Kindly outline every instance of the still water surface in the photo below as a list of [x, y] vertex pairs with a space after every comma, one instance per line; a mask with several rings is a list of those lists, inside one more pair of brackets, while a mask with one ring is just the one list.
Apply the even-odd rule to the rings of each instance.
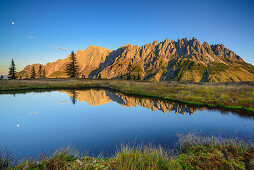
[[119, 93], [101, 89], [88, 89], [90, 90], [61, 91], [45, 92], [41, 93], [35, 92], [23, 94], [0, 94], [1, 107], [0, 116], [0, 147], [6, 147], [19, 158], [30, 157], [36, 156], [42, 152], [51, 152], [60, 147], [71, 146], [80, 152], [93, 156], [103, 153], [107, 155], [114, 153], [115, 149], [122, 144], [129, 144], [133, 145], [148, 144], [161, 145], [165, 147], [173, 147], [177, 140], [176, 134], [190, 132], [194, 130], [199, 131], [208, 135], [216, 135], [221, 134], [228, 136], [246, 137], [250, 139], [254, 139], [254, 118], [243, 113], [223, 112], [219, 110], [209, 110], [205, 108], [195, 108], [184, 105], [156, 99], [144, 98], [124, 95]]

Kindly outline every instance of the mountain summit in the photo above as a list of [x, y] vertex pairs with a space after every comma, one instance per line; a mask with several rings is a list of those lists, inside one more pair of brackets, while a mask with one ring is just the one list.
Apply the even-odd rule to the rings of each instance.
[[[140, 47], [136, 45], [135, 46], [128, 44], [116, 50], [109, 50], [105, 48], [96, 46], [90, 46], [86, 49], [75, 52], [81, 71], [81, 76], [84, 77], [95, 78], [99, 77], [109, 79], [115, 78], [128, 79], [138, 79], [156, 81], [167, 81], [171, 80], [178, 81], [209, 82], [219, 81], [223, 82], [228, 81], [254, 81], [254, 66], [245, 62], [241, 57], [237, 55], [232, 51], [228, 49], [222, 44], [210, 45], [206, 42], [202, 44], [195, 37], [190, 40], [184, 38], [177, 41], [167, 39], [162, 42], [155, 41]], [[60, 59], [55, 62], [41, 66], [46, 69], [47, 77], [66, 77], [64, 70], [65, 66], [68, 61], [68, 56], [64, 59]], [[33, 64], [25, 67], [19, 74], [24, 78], [27, 78], [33, 65], [37, 71], [40, 64]]]

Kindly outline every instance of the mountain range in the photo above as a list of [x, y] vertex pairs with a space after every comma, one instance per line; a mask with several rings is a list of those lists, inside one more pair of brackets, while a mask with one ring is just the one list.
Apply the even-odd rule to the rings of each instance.
[[[239, 56], [232, 51], [228, 49], [222, 44], [210, 45], [206, 42], [200, 43], [199, 39], [193, 38], [189, 40], [185, 38], [177, 41], [167, 39], [162, 42], [155, 41], [151, 43], [141, 46], [127, 44], [115, 50], [111, 50], [101, 47], [91, 45], [87, 49], [83, 50], [82, 49], [75, 52], [76, 57], [80, 68], [81, 77], [90, 78], [99, 78], [112, 79], [116, 78], [125, 79], [134, 79], [154, 81], [172, 81], [210, 82], [244, 81], [254, 81], [254, 66], [246, 62]], [[69, 54], [66, 58], [42, 65], [42, 68], [46, 70], [46, 76], [49, 78], [53, 78], [68, 77], [64, 71], [66, 65], [69, 61]], [[34, 64], [24, 67], [26, 68], [17, 74], [23, 78], [28, 78], [33, 65], [37, 72], [40, 64]]]

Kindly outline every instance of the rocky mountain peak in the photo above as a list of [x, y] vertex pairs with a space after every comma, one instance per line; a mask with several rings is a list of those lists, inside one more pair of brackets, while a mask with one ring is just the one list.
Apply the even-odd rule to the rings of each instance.
[[206, 42], [204, 41], [202, 45], [203, 47], [208, 48], [211, 46]]
[[170, 41], [167, 37], [164, 42], [165, 43], [169, 43]]
[[153, 47], [154, 46], [158, 45], [158, 41], [156, 39], [153, 43]]

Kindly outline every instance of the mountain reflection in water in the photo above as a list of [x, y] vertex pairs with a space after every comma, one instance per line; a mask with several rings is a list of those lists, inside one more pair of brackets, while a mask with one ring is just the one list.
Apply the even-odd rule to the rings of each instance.
[[180, 104], [163, 100], [157, 99], [148, 98], [144, 98], [133, 96], [126, 95], [118, 92], [112, 92], [108, 90], [100, 89], [90, 89], [88, 90], [64, 90], [58, 91], [68, 94], [68, 95], [74, 105], [77, 101], [82, 102], [86, 102], [90, 105], [93, 106], [102, 105], [111, 102], [116, 102], [119, 104], [128, 108], [131, 107], [141, 106], [145, 108], [150, 109], [153, 111], [160, 110], [165, 113], [175, 111], [173, 112], [183, 114], [187, 113], [190, 115], [194, 114], [198, 110], [202, 111], [206, 109], [205, 107], [197, 108], [191, 107], [184, 104]]

